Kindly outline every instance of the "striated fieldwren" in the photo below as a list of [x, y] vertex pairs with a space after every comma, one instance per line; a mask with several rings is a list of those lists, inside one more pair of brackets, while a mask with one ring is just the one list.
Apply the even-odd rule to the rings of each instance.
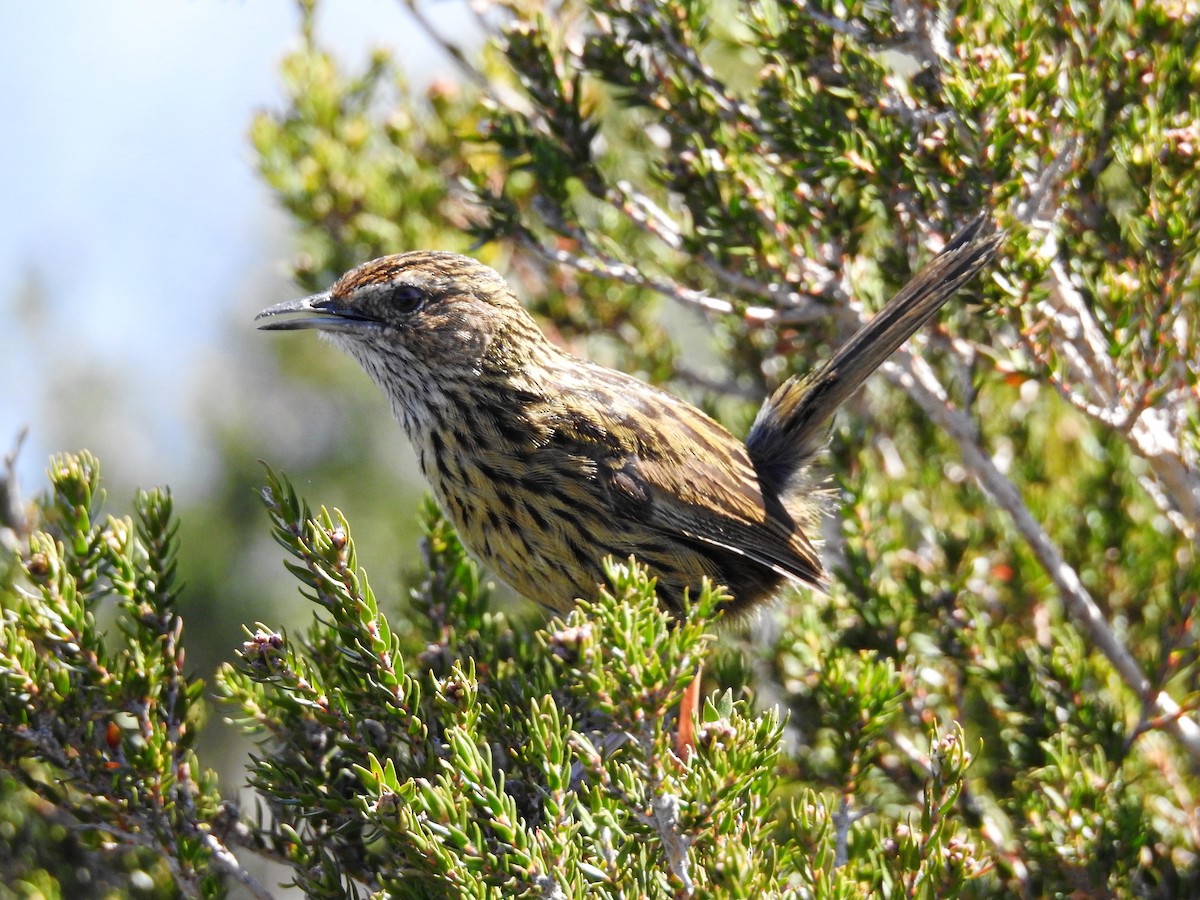
[[472, 259], [448, 252], [416, 251], [376, 259], [346, 273], [326, 292], [270, 307], [258, 315], [267, 330], [315, 329], [354, 357], [387, 396], [439, 501], [469, 549], [518, 592], [556, 611], [568, 610], [576, 597], [592, 597], [603, 580], [602, 559], [636, 557], [656, 575], [660, 600], [668, 610], [679, 610], [684, 592], [707, 576], [731, 591], [728, 613], [739, 614], [769, 597], [788, 579], [816, 585], [824, 572], [811, 538], [829, 501], [810, 471], [832, 413], [890, 355], [993, 257], [1000, 240], [982, 215], [960, 233], [827, 362], [809, 374], [786, 381], [765, 401], [744, 442], [685, 401], [623, 373], [577, 359], [547, 340], [500, 275]]

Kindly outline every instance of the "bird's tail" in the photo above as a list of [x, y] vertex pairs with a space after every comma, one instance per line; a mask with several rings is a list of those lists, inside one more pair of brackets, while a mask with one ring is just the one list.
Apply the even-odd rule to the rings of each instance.
[[789, 379], [765, 401], [747, 437], [746, 446], [764, 487], [782, 492], [794, 474], [809, 460], [824, 436], [823, 427], [835, 411], [900, 345], [936, 313], [952, 295], [973, 278], [994, 257], [1003, 236], [992, 229], [990, 216], [984, 212], [953, 237], [941, 253], [925, 266], [884, 308], [837, 350], [833, 357], [813, 373]]

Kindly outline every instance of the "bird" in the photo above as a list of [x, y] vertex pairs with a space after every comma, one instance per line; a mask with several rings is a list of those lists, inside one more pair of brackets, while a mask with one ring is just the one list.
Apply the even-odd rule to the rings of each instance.
[[557, 613], [567, 612], [579, 598], [593, 599], [605, 583], [603, 560], [635, 558], [655, 576], [658, 602], [675, 617], [706, 578], [727, 590], [722, 612], [734, 618], [758, 608], [791, 581], [820, 588], [826, 577], [815, 536], [833, 501], [815, 467], [833, 413], [896, 349], [995, 257], [1002, 235], [982, 212], [821, 366], [785, 381], [764, 401], [744, 441], [690, 403], [622, 372], [578, 358], [548, 339], [499, 273], [469, 257], [443, 251], [411, 251], [375, 259], [348, 271], [326, 291], [269, 307], [256, 316], [265, 331], [314, 330], [354, 358], [385, 394], [439, 503], [468, 549], [513, 589]]

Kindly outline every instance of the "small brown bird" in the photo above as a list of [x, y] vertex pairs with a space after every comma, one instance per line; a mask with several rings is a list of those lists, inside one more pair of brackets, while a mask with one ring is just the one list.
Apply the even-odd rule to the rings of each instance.
[[833, 411], [892, 353], [993, 257], [999, 242], [982, 215], [955, 237], [888, 305], [813, 373], [785, 381], [763, 405], [744, 443], [692, 405], [630, 376], [574, 357], [548, 341], [499, 274], [470, 258], [446, 252], [410, 252], [370, 261], [345, 274], [327, 292], [266, 308], [258, 319], [293, 313], [301, 316], [262, 324], [268, 330], [316, 329], [355, 358], [384, 392], [418, 454], [420, 466], [467, 547], [520, 593], [556, 611], [568, 610], [576, 598], [596, 595], [603, 557], [636, 557], [656, 574], [662, 604], [679, 611], [684, 593], [707, 576], [732, 591], [727, 612], [740, 614], [774, 594], [787, 579], [817, 585], [824, 572], [811, 538], [828, 502], [809, 469]]

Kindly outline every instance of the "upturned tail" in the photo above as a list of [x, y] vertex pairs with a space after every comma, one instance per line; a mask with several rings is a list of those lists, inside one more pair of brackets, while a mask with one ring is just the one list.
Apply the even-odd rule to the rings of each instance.
[[829, 361], [808, 375], [793, 377], [783, 384], [764, 402], [745, 442], [765, 490], [777, 494], [784, 491], [792, 477], [807, 463], [825, 436], [823, 426], [835, 411], [901, 344], [932, 317], [942, 305], [993, 259], [1004, 234], [994, 232], [989, 215], [983, 212], [950, 240], [945, 249], [900, 290], [887, 306], [841, 346]]

